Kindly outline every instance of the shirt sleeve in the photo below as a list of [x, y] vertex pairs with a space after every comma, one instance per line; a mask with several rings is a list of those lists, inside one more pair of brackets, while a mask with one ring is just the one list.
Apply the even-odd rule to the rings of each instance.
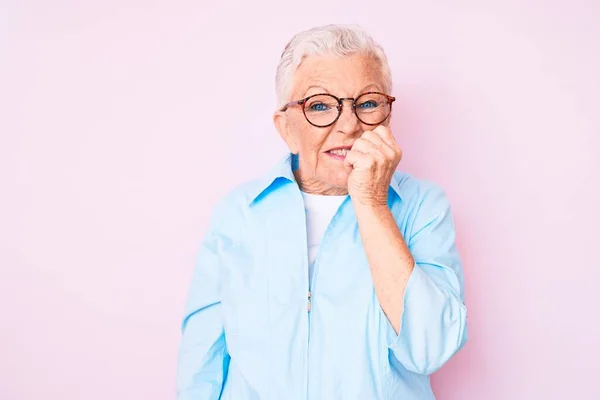
[[220, 398], [223, 387], [227, 374], [230, 358], [228, 354], [221, 318], [221, 306], [219, 288], [220, 255], [232, 244], [231, 236], [226, 234], [224, 230], [226, 223], [223, 212], [217, 209], [211, 218], [211, 224], [201, 244], [189, 291], [182, 327], [182, 338], [179, 350], [177, 374], [177, 400], [216, 400]]
[[411, 236], [406, 241], [415, 261], [414, 267], [405, 290], [404, 307], [399, 335], [396, 333], [388, 320], [387, 335], [389, 350], [393, 354], [392, 363], [398, 362], [406, 369], [419, 374], [429, 375], [437, 370], [464, 346], [468, 335], [464, 297], [464, 283], [461, 262], [455, 243], [455, 227], [449, 203], [442, 189], [434, 187], [421, 200], [415, 217]]

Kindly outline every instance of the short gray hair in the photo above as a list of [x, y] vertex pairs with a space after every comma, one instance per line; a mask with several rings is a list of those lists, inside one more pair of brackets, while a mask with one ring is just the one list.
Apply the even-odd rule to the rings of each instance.
[[391, 90], [392, 82], [391, 72], [386, 55], [382, 47], [374, 41], [372, 37], [363, 29], [356, 25], [335, 25], [331, 24], [317, 27], [296, 34], [285, 47], [277, 68], [276, 83], [277, 107], [280, 108], [290, 101], [294, 74], [304, 59], [311, 55], [320, 55], [349, 56], [357, 53], [364, 54], [371, 57], [380, 64], [382, 78], [384, 83], [384, 89], [388, 94]]

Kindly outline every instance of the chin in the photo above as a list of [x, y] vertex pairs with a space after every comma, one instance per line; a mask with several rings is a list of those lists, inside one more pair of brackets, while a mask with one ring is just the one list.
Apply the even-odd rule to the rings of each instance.
[[344, 169], [344, 171], [334, 175], [330, 177], [329, 183], [334, 187], [341, 189], [347, 190], [348, 184], [348, 174]]

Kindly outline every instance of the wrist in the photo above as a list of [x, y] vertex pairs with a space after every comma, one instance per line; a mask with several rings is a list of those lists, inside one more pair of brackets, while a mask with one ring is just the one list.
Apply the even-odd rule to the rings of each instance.
[[352, 201], [355, 207], [359, 207], [367, 209], [373, 209], [375, 210], [379, 208], [387, 208], [388, 206], [387, 192], [379, 195], [377, 194], [373, 194], [369, 196], [352, 196], [352, 192], [350, 195]]
[[355, 213], [359, 216], [369, 216], [367, 215], [374, 216], [380, 216], [391, 213], [387, 202], [365, 202], [356, 201], [354, 204]]

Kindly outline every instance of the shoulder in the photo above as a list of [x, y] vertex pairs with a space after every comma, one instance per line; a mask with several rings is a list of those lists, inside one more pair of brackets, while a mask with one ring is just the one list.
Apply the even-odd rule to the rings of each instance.
[[450, 207], [449, 201], [446, 192], [441, 186], [434, 182], [429, 180], [417, 178], [407, 172], [401, 171], [396, 171], [394, 175], [395, 183], [397, 186], [397, 190], [405, 206], [417, 210], [427, 210], [437, 209], [444, 210]]
[[217, 199], [211, 214], [211, 225], [216, 228], [227, 230], [233, 229], [242, 222], [252, 200], [254, 194], [258, 189], [263, 181], [259, 177], [251, 180], [245, 181], [230, 188], [224, 195]]
[[243, 210], [249, 206], [257, 192], [263, 183], [263, 179], [259, 178], [245, 181], [232, 187], [228, 192], [217, 201], [215, 210], [225, 212], [243, 212]]
[[[416, 178], [404, 172], [398, 172], [394, 174], [401, 200], [396, 207], [404, 236], [408, 238], [410, 247], [412, 240], [421, 232], [435, 232], [435, 237], [453, 238], [455, 229], [454, 218], [449, 200], [444, 189], [436, 183], [429, 180], [421, 179]], [[431, 235], [428, 240], [433, 240]]]

